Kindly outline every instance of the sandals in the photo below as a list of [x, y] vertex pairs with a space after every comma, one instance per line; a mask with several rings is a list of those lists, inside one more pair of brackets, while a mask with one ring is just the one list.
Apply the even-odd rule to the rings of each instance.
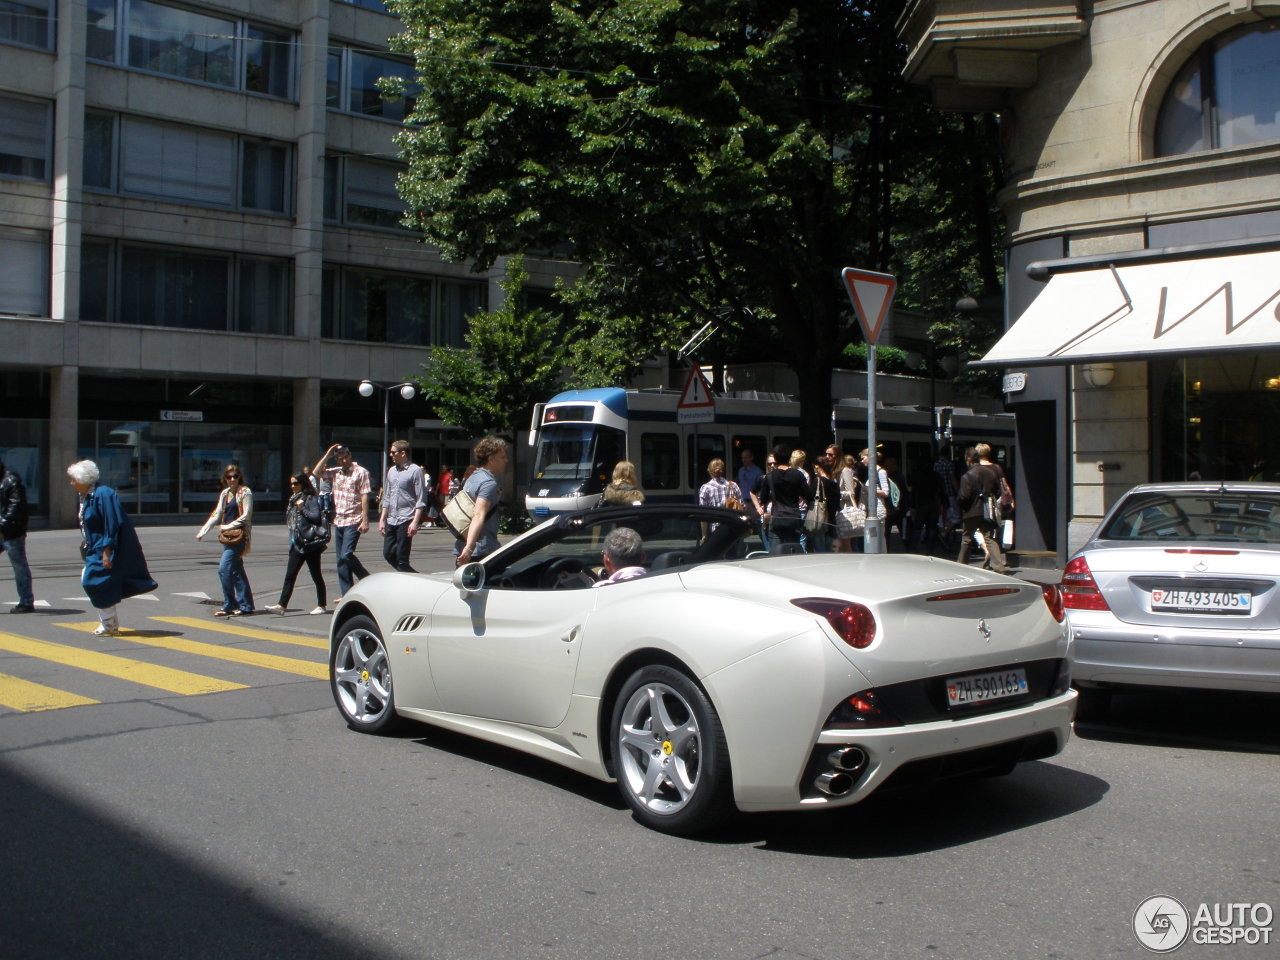
[[222, 618], [228, 617], [232, 615], [229, 611], [218, 609], [220, 610], [214, 611], [213, 616], [217, 617]]

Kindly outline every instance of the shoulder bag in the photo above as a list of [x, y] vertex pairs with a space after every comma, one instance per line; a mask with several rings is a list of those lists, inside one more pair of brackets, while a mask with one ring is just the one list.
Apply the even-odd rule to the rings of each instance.
[[440, 518], [448, 529], [453, 533], [456, 538], [465, 539], [467, 530], [474, 514], [475, 505], [472, 496], [463, 490], [461, 490], [448, 501], [440, 512]]
[[836, 517], [836, 535], [838, 539], [845, 539], [862, 534], [865, 530], [866, 512], [857, 502], [854, 490], [845, 485], [845, 473], [841, 475], [841, 507]]

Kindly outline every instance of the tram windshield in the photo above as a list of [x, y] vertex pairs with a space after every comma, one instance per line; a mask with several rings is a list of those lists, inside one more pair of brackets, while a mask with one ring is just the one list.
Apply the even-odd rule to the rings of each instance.
[[616, 462], [624, 458], [625, 438], [621, 431], [593, 424], [547, 424], [542, 428], [535, 464], [534, 478], [541, 480], [585, 480], [589, 478], [600, 478], [606, 482]]

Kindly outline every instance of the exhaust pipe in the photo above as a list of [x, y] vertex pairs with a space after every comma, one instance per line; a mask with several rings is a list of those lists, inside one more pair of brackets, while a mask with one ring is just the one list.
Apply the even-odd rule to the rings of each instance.
[[822, 773], [815, 778], [814, 785], [820, 792], [833, 797], [842, 797], [851, 791], [854, 785], [854, 779], [846, 773], [833, 770]]
[[868, 760], [864, 751], [858, 747], [851, 746], [834, 750], [828, 755], [827, 762], [838, 771], [855, 772], [862, 769]]

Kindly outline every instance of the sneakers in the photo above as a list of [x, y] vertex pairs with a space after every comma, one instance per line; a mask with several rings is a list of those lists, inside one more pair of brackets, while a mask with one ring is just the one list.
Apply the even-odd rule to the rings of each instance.
[[98, 626], [92, 633], [96, 636], [117, 636], [119, 633], [119, 628], [118, 619], [114, 617], [106, 621], [101, 621]]
[[309, 612], [309, 615], [319, 615], [324, 614], [328, 612], [325, 606], [317, 606]]
[[285, 608], [279, 604], [275, 604], [269, 605], [263, 608], [266, 612], [282, 616], [285, 614]]
[[34, 612], [35, 609], [33, 605], [28, 604], [18, 603], [13, 606], [9, 612], [12, 614], [25, 614]]

